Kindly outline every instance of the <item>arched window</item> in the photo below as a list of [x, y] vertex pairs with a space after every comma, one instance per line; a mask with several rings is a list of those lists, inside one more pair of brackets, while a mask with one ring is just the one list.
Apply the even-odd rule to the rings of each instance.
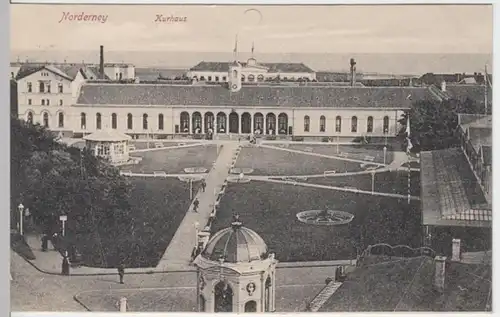
[[127, 129], [132, 130], [133, 128], [133, 117], [131, 113], [130, 113], [128, 114], [127, 115]]
[[241, 81], [244, 82], [245, 82], [245, 75], [241, 75]]
[[158, 130], [163, 130], [164, 128], [164, 118], [163, 114], [159, 114], [158, 117]]
[[27, 117], [27, 122], [31, 124], [33, 123], [33, 114], [32, 112], [28, 112]]
[[248, 75], [248, 81], [250, 82], [254, 82], [255, 80], [255, 76], [253, 74], [249, 74], [251, 75]]
[[43, 125], [45, 128], [49, 128], [49, 118], [48, 113], [45, 112], [43, 115]]
[[234, 293], [230, 285], [224, 282], [220, 282], [214, 286], [214, 312], [233, 312], [233, 297]]
[[147, 130], [148, 128], [148, 116], [147, 114], [143, 114], [143, 130]]
[[357, 133], [357, 125], [358, 127], [357, 117], [355, 116], [354, 115], [351, 119], [351, 132], [355, 133], [356, 131]]
[[371, 116], [370, 115], [367, 119], [367, 131], [368, 133], [372, 133], [373, 131], [373, 117]]
[[98, 113], [96, 115], [96, 129], [99, 130], [102, 128], [102, 120], [101, 115], [102, 114]]
[[383, 131], [384, 133], [388, 133], [389, 131], [389, 117], [387, 116], [386, 115], [383, 119]]
[[326, 120], [325, 116], [321, 116], [320, 119], [320, 132], [325, 132], [326, 130]]
[[264, 75], [260, 74], [259, 76], [258, 74], [257, 80], [260, 82], [264, 81]]
[[86, 129], [86, 114], [82, 112], [81, 115], [81, 129], [84, 130]]
[[112, 129], [117, 129], [117, 115], [116, 113], [112, 113], [111, 119], [112, 123]]
[[200, 81], [205, 81], [205, 77], [203, 76], [201, 76], [200, 79]]
[[63, 128], [64, 126], [64, 115], [61, 111], [58, 115], [58, 126], [59, 128]]
[[180, 122], [181, 132], [184, 133], [189, 133], [189, 129], [190, 123], [189, 113], [185, 112], [182, 112], [180, 115]]
[[44, 91], [45, 93], [45, 86], [44, 82], [40, 82], [39, 85], [39, 92], [43, 93]]
[[339, 133], [341, 132], [342, 122], [342, 120], [340, 116], [337, 116], [336, 119], [335, 127], [335, 131]]
[[304, 132], [309, 132], [310, 130], [310, 118], [309, 116], [305, 116], [304, 119]]
[[265, 283], [264, 298], [264, 312], [268, 312], [271, 311], [271, 287], [272, 281], [271, 283], [271, 278], [268, 276]]

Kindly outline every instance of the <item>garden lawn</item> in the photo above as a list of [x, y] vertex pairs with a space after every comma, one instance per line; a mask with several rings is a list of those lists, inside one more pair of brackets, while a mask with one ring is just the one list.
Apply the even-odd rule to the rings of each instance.
[[357, 171], [361, 170], [359, 163], [320, 157], [304, 154], [290, 152], [288, 151], [257, 147], [243, 147], [234, 166], [237, 168], [253, 168], [253, 175], [302, 175], [321, 174], [326, 170], [334, 170], [338, 172]]
[[[375, 184], [374, 188], [375, 192], [388, 193], [404, 195], [408, 195], [408, 172], [404, 171], [388, 172], [375, 173]], [[309, 178], [306, 182], [317, 184], [339, 187], [353, 187], [362, 190], [371, 191], [372, 187], [372, 174], [359, 174], [361, 175], [343, 176], [333, 176], [325, 177]], [[411, 187], [411, 196], [420, 196], [420, 172], [411, 172], [410, 187]]]
[[[93, 267], [116, 267], [118, 259], [117, 254], [119, 248], [126, 260], [126, 267], [155, 267], [169, 244], [189, 207], [190, 203], [189, 196], [189, 185], [174, 178], [144, 178], [132, 177], [133, 188], [130, 201], [133, 218], [133, 234], [129, 236], [127, 241], [116, 241], [113, 232], [113, 228], [98, 228], [100, 234], [92, 233], [83, 233], [83, 237], [78, 246], [83, 255], [85, 265]], [[199, 185], [196, 181], [193, 185], [194, 194], [198, 191]], [[102, 243], [102, 254], [98, 240], [99, 235]], [[104, 262], [101, 258], [104, 253]]]
[[[366, 156], [371, 156], [375, 158], [374, 162], [380, 163], [384, 163], [383, 150], [383, 145], [339, 145], [337, 153], [337, 146], [334, 144], [326, 144], [322, 145], [318, 144], [291, 144], [287, 147], [291, 149], [303, 151], [307, 148], [311, 148], [313, 153], [323, 154], [326, 155], [337, 156], [341, 153], [348, 153], [348, 158], [359, 159], [364, 160], [363, 157]], [[386, 155], [386, 163], [389, 164], [393, 159], [394, 155], [389, 146]]]
[[155, 171], [164, 171], [167, 173], [184, 173], [184, 168], [203, 167], [208, 169], [209, 171], [217, 157], [217, 147], [214, 145], [201, 145], [192, 147], [156, 150], [145, 152], [131, 153], [131, 157], [141, 157], [142, 161], [134, 165], [126, 165], [121, 167], [122, 170], [129, 170], [135, 173], [152, 173]]
[[[230, 183], [220, 204], [213, 230], [215, 232], [230, 225], [233, 215], [237, 213], [245, 226], [256, 231], [266, 242], [271, 252], [275, 252], [278, 259], [285, 262], [354, 259], [356, 255], [354, 249], [356, 244], [363, 249], [373, 243], [407, 244], [413, 247], [420, 246], [420, 221], [419, 202], [413, 202], [408, 206], [406, 199], [400, 199], [289, 185], [253, 181], [245, 184]], [[329, 226], [318, 226], [305, 224], [297, 220], [296, 214], [301, 211], [326, 208], [348, 212], [356, 216], [349, 225]]]

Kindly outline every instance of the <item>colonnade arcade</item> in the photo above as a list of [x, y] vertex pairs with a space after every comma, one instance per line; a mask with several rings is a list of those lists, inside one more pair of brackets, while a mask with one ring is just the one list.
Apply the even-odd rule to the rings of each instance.
[[262, 134], [273, 135], [277, 134], [284, 135], [289, 134], [288, 121], [288, 115], [285, 113], [281, 113], [277, 116], [273, 113], [269, 113], [265, 114], [258, 112], [252, 116], [249, 112], [245, 112], [240, 115], [237, 112], [231, 111], [228, 116], [225, 112], [219, 112], [215, 114], [212, 112], [207, 112], [203, 114], [199, 112], [195, 112], [191, 115], [184, 111], [180, 115], [179, 133], [207, 133], [212, 132], [218, 134], [227, 134], [231, 133], [238, 134]]

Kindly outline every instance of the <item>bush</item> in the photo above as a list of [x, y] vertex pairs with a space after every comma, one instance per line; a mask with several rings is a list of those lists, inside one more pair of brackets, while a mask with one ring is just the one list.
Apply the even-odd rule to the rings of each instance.
[[25, 240], [23, 236], [18, 233], [11, 233], [10, 241], [12, 250], [19, 254], [22, 257], [28, 260], [35, 260], [36, 258], [33, 252]]
[[292, 139], [292, 141], [295, 141], [299, 142], [304, 141], [304, 137], [299, 137], [293, 136]]
[[322, 142], [329, 142], [330, 140], [330, 138], [328, 137], [322, 137]]

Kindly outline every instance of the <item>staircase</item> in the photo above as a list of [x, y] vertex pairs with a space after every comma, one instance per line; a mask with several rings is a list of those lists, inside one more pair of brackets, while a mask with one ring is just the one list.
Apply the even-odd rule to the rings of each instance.
[[317, 312], [324, 304], [336, 291], [342, 284], [343, 283], [339, 282], [332, 281], [311, 301], [309, 307], [308, 311], [311, 312]]

